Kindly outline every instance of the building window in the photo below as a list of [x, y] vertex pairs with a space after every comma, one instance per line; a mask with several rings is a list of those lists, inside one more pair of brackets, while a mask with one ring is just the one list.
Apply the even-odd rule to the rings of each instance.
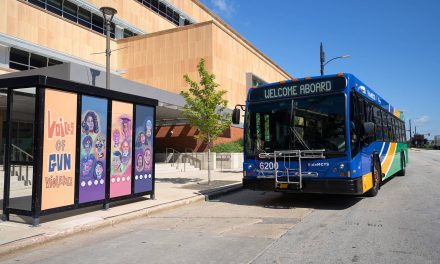
[[29, 2], [44, 9], [46, 8], [46, 4], [44, 0], [29, 0]]
[[45, 67], [54, 65], [58, 64], [62, 64], [62, 62], [57, 60], [36, 54], [25, 51], [15, 48], [10, 48], [9, 63], [9, 67], [12, 69], [18, 70], [20, 71], [25, 70]]
[[103, 34], [104, 32], [103, 28], [104, 24], [103, 25], [104, 21], [102, 17], [95, 14], [92, 14], [92, 25], [91, 29], [99, 33]]
[[13, 69], [20, 70], [28, 70], [29, 68], [29, 53], [24, 51], [13, 48], [10, 49], [10, 54], [9, 59], [10, 57], [9, 67]]
[[40, 68], [45, 67], [47, 66], [47, 62], [48, 58], [46, 57], [31, 53], [30, 56], [30, 65], [29, 63], [30, 68]]
[[62, 64], [63, 62], [50, 58], [49, 58], [48, 62], [48, 66], [56, 65], [58, 64]]
[[63, 17], [64, 17], [76, 23], [78, 22], [78, 14], [77, 9], [78, 7], [74, 4], [70, 2], [64, 1], [63, 8]]
[[87, 10], [80, 7], [79, 6], [78, 13], [78, 23], [88, 28], [91, 28], [91, 19], [92, 15], [90, 11]]
[[51, 12], [60, 16], [62, 15], [62, 0], [47, 0], [47, 10]]
[[[81, 25], [92, 30], [101, 34], [104, 34], [104, 22], [103, 18], [100, 14], [96, 14], [89, 11], [73, 3], [66, 0], [26, 0], [30, 3], [41, 8], [45, 9], [50, 12], [63, 17], [73, 22]], [[111, 29], [110, 33], [110, 37], [114, 39], [115, 37], [115, 29], [116, 27], [114, 23], [111, 23], [110, 27]], [[129, 36], [138, 35], [130, 31], [132, 35]], [[158, 7], [158, 2], [156, 0], [157, 4]]]
[[[138, 2], [163, 17], [177, 26], [181, 25], [180, 24], [180, 13], [172, 7], [167, 5], [167, 4], [159, 0], [135, 0]], [[189, 25], [193, 23], [186, 19], [185, 18], [184, 25]]]
[[138, 34], [131, 32], [133, 31], [127, 30], [129, 29], [124, 29], [123, 34], [123, 38], [126, 38], [130, 37], [135, 36]]

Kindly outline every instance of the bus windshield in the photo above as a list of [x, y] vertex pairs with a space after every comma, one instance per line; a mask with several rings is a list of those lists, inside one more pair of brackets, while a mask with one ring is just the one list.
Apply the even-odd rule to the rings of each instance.
[[289, 150], [324, 149], [326, 157], [334, 155], [345, 155], [346, 146], [345, 127], [345, 98], [344, 94], [315, 96], [306, 98], [292, 98], [276, 101], [250, 103], [246, 112], [245, 145], [245, 153], [248, 158], [258, 158], [258, 154], [274, 152], [276, 150]]

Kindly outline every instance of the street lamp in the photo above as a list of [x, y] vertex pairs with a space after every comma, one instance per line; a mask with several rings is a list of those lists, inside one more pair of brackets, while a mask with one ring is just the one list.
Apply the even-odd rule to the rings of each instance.
[[111, 28], [110, 28], [113, 17], [117, 12], [117, 10], [111, 7], [101, 7], [100, 10], [101, 11], [103, 15], [106, 33], [106, 85], [106, 89], [110, 89], [110, 57], [111, 53], [110, 46], [110, 34]]
[[352, 57], [349, 55], [338, 56], [331, 59], [326, 62], [325, 61], [325, 52], [324, 52], [322, 43], [321, 41], [320, 50], [320, 60], [321, 72], [321, 76], [325, 75], [324, 74], [324, 69], [325, 65], [326, 65], [330, 62], [337, 59], [348, 58]]

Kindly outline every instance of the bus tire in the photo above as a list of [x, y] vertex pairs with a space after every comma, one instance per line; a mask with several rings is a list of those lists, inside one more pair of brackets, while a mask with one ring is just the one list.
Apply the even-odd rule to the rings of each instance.
[[405, 155], [403, 151], [401, 154], [401, 170], [397, 172], [397, 175], [400, 176], [405, 176], [406, 172], [406, 164]]
[[374, 157], [373, 159], [371, 173], [372, 171], [373, 182], [373, 186], [366, 194], [367, 197], [375, 197], [378, 193], [380, 188], [381, 182], [381, 168], [380, 163], [378, 158]]

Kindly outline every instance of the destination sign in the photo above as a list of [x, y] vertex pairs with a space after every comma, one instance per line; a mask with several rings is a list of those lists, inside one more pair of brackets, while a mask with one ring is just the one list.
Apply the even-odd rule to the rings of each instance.
[[328, 78], [309, 80], [294, 82], [287, 82], [283, 84], [279, 83], [264, 87], [252, 89], [249, 94], [249, 100], [266, 100], [282, 98], [289, 97], [293, 97], [311, 95], [320, 94], [338, 91], [343, 91], [346, 86], [346, 79], [343, 77], [332, 77]]

